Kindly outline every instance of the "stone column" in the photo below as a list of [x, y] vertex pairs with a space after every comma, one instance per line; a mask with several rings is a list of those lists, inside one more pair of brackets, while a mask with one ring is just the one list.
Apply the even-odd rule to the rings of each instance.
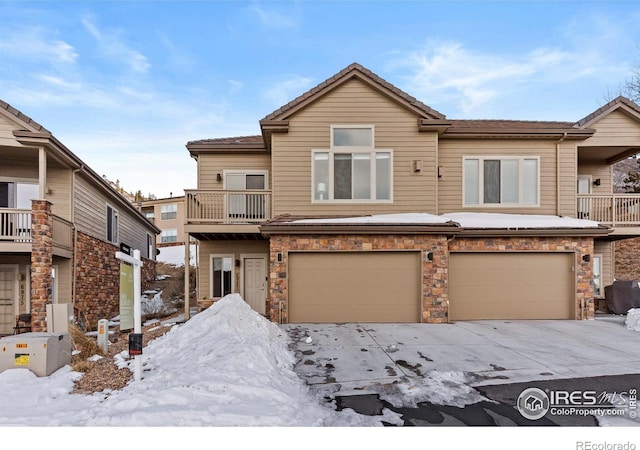
[[51, 303], [52, 285], [53, 241], [52, 236], [53, 218], [51, 212], [51, 203], [46, 200], [32, 200], [32, 231], [31, 276], [31, 300], [32, 332], [47, 332], [46, 313], [46, 304]]

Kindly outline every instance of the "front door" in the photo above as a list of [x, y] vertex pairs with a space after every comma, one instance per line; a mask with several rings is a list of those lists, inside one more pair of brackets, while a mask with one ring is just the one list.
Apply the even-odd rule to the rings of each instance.
[[579, 197], [582, 195], [591, 194], [591, 175], [579, 175], [577, 179], [577, 192], [578, 196], [577, 203], [577, 211], [579, 219], [591, 219], [591, 198], [587, 197]]
[[261, 314], [265, 315], [266, 291], [266, 258], [244, 258], [244, 294], [246, 302], [256, 311]]
[[9, 266], [0, 267], [0, 335], [8, 334], [12, 334], [15, 319], [14, 304], [16, 279], [17, 275], [17, 268]]

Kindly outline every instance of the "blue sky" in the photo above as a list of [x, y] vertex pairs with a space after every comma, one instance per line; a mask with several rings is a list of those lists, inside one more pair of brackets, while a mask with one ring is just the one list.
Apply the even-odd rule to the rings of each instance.
[[163, 197], [182, 195], [184, 188], [196, 188], [196, 165], [185, 148], [187, 140], [259, 134], [259, 119], [356, 61], [450, 118], [558, 120], [578, 121], [618, 94], [621, 85], [632, 76], [634, 67], [640, 65], [640, 2], [506, 1], [294, 1], [0, 1], [0, 98], [43, 125], [98, 173], [119, 182], [125, 189]]

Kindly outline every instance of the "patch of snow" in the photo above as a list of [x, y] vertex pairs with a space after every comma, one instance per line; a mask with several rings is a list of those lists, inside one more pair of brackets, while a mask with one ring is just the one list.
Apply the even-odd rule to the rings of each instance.
[[[185, 249], [184, 245], [174, 246], [163, 247], [157, 248], [160, 252], [155, 259], [159, 262], [167, 264], [171, 264], [177, 266], [184, 266], [185, 256]], [[196, 264], [196, 245], [190, 245], [190, 265], [195, 266]]]
[[542, 229], [565, 228], [597, 228], [600, 223], [593, 221], [566, 217], [546, 215], [513, 214], [460, 212], [444, 214], [442, 216], [458, 223], [462, 228], [503, 229]]
[[633, 308], [628, 311], [625, 322], [625, 328], [632, 331], [640, 331], [640, 308]]
[[451, 219], [442, 216], [438, 216], [426, 213], [401, 213], [397, 214], [387, 214], [345, 218], [308, 219], [302, 219], [293, 221], [290, 223], [303, 224], [412, 224], [435, 225], [447, 223], [451, 222]]

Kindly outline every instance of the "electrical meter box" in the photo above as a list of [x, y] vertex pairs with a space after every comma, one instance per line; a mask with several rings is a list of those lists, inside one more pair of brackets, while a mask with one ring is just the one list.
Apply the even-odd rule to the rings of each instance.
[[31, 332], [0, 338], [0, 372], [13, 368], [25, 368], [30, 370], [38, 376], [48, 376], [60, 368], [70, 363], [72, 354], [72, 342], [69, 333], [57, 333]]

